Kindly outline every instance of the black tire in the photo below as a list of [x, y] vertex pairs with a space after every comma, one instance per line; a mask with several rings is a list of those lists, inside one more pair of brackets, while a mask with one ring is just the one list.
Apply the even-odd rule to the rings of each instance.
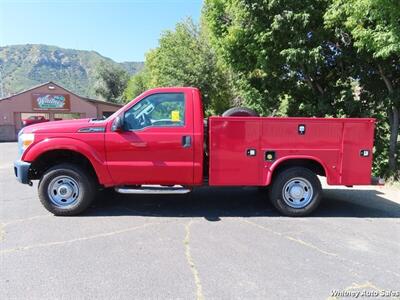
[[[43, 206], [50, 212], [58, 216], [70, 216], [77, 215], [84, 211], [92, 202], [96, 194], [96, 185], [94, 180], [83, 170], [79, 167], [75, 165], [66, 163], [55, 166], [46, 171], [40, 180], [38, 190], [40, 200]], [[70, 205], [57, 205], [51, 199], [48, 192], [49, 186], [53, 180], [61, 176], [65, 176], [73, 179], [73, 181], [77, 183], [78, 191], [76, 198]]]
[[223, 117], [234, 116], [254, 116], [258, 117], [259, 115], [258, 113], [253, 110], [249, 108], [241, 107], [235, 107], [229, 109], [222, 114]]
[[[306, 216], [313, 212], [318, 206], [321, 200], [322, 189], [321, 184], [317, 176], [313, 172], [306, 168], [300, 167], [292, 167], [282, 171], [274, 178], [269, 191], [269, 197], [272, 204], [278, 211], [284, 215], [294, 217], [299, 217]], [[300, 189], [301, 196], [297, 199], [300, 203], [297, 202], [299, 206], [304, 205], [303, 207], [294, 207], [297, 203], [290, 198], [289, 188], [290, 184], [294, 185]], [[307, 188], [309, 184], [312, 189]], [[289, 185], [285, 188], [286, 183]], [[303, 188], [302, 184], [306, 185]], [[301, 200], [300, 197], [301, 197], [305, 200]], [[308, 197], [304, 195], [311, 195]], [[302, 204], [301, 201], [305, 201]], [[284, 188], [286, 192], [285, 194]]]

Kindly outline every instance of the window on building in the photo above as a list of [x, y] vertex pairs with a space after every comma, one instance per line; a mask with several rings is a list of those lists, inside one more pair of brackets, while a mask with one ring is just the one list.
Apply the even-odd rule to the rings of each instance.
[[64, 120], [79, 119], [83, 117], [80, 113], [55, 113], [54, 116], [54, 120]]
[[39, 123], [48, 122], [49, 120], [49, 114], [47, 113], [21, 113], [21, 119], [23, 128], [25, 126], [26, 126]]

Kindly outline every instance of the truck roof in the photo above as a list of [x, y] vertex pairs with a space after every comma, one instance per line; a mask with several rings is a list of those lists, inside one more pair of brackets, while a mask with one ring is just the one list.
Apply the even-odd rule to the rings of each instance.
[[150, 89], [145, 92], [146, 93], [163, 92], [170, 92], [179, 90], [182, 91], [194, 90], [198, 91], [200, 90], [196, 87], [159, 87], [151, 89]]

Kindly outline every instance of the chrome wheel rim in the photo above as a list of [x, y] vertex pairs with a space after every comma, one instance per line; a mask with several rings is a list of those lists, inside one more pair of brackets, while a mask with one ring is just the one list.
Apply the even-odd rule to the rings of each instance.
[[284, 186], [282, 191], [282, 195], [283, 199], [287, 205], [293, 208], [298, 209], [306, 207], [312, 200], [313, 196], [313, 190], [312, 186], [310, 182], [304, 178], [297, 177], [288, 181]]
[[77, 182], [73, 178], [69, 176], [58, 176], [51, 181], [48, 187], [48, 194], [49, 198], [54, 205], [64, 208], [71, 205], [75, 203], [79, 195], [79, 186]]

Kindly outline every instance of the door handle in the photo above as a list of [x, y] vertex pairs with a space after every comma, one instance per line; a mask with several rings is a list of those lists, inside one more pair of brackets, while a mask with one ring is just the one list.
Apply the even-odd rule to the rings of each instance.
[[131, 145], [138, 148], [145, 148], [147, 147], [147, 143], [145, 142], [131, 142]]
[[187, 148], [191, 147], [191, 136], [182, 136], [182, 144], [183, 148]]

